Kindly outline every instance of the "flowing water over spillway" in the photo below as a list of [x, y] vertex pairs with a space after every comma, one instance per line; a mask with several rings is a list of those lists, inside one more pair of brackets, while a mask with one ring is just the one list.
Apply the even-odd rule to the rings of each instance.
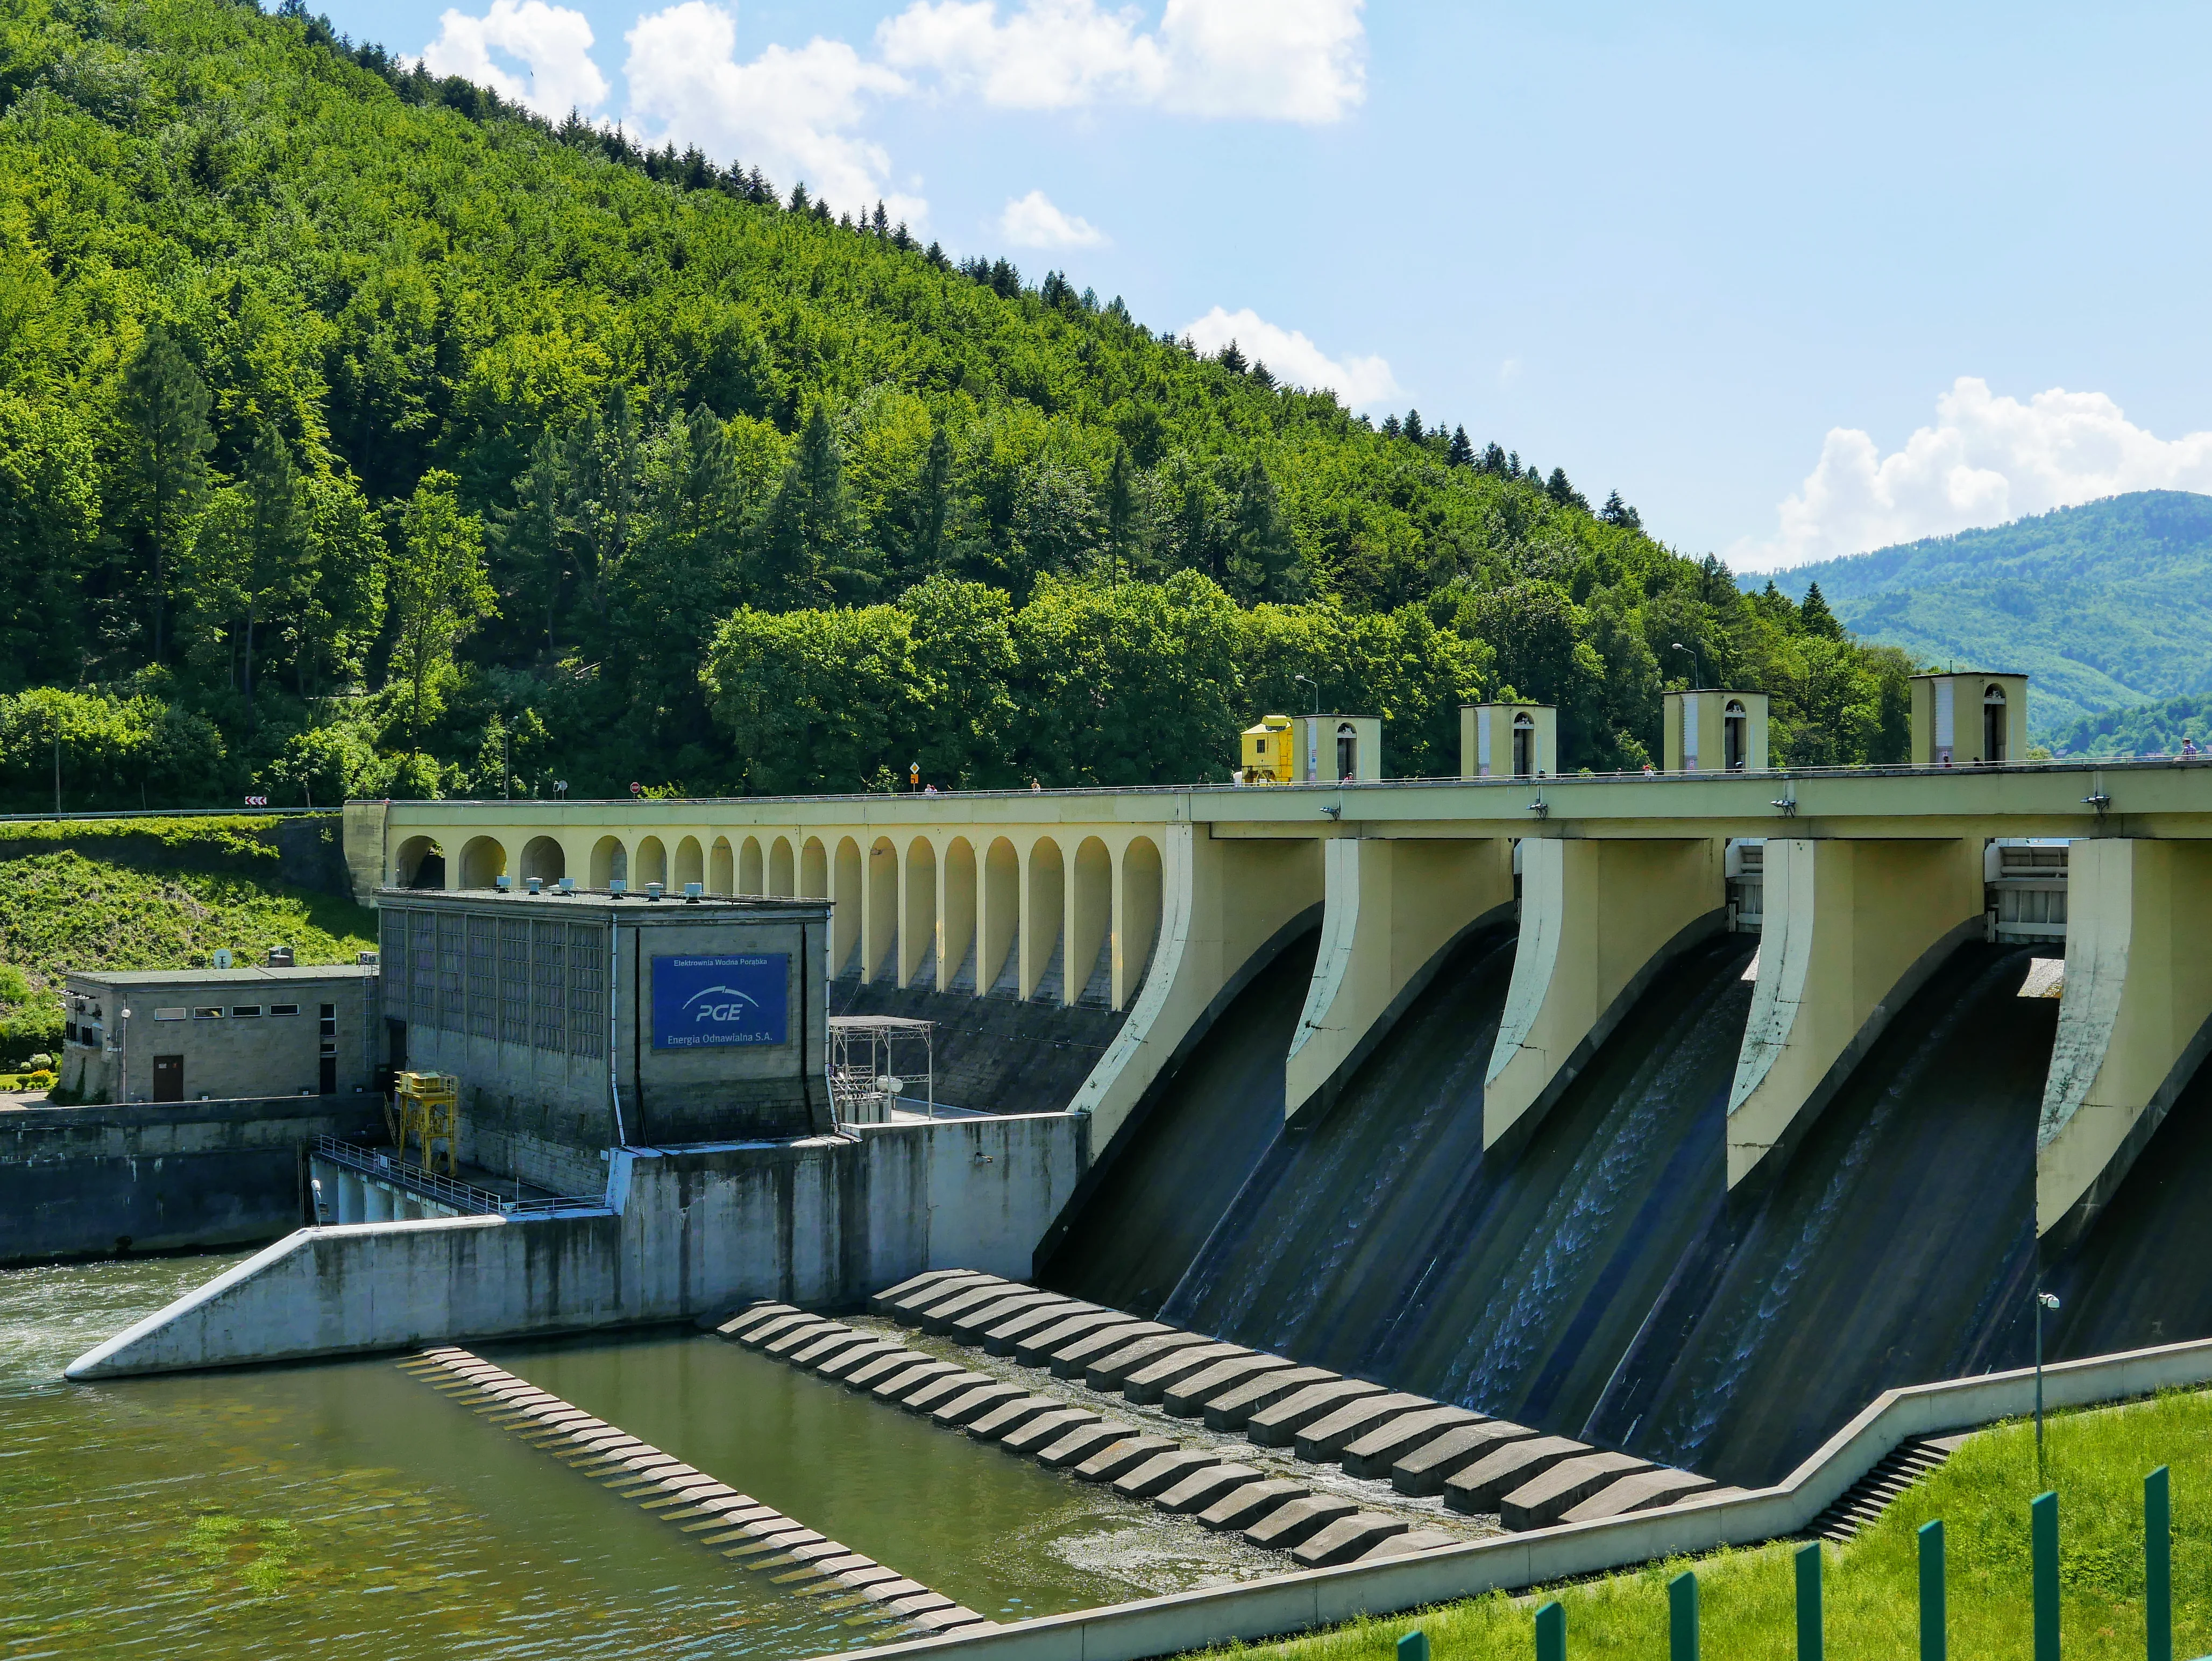
[[[0, 1655], [163, 1658], [760, 1657], [787, 1661], [886, 1637], [732, 1563], [394, 1367], [393, 1357], [67, 1385], [59, 1370], [77, 1354], [239, 1259], [198, 1256], [0, 1273]], [[963, 1603], [1000, 1620], [1086, 1607], [1277, 1570], [1279, 1561], [714, 1338], [666, 1329], [597, 1341], [478, 1347], [490, 1359]]]
[[[1482, 1084], [1511, 970], [1512, 937], [1496, 933], [1462, 941], [1317, 1124], [1281, 1124], [1281, 1060], [1297, 1011], [1291, 988], [1261, 977], [1219, 1018], [1194, 1062], [1170, 1082], [1046, 1269], [1052, 1283], [1189, 1327], [1746, 1484], [1777, 1479], [1885, 1388], [2020, 1363], [2033, 1256], [2033, 1128], [2055, 1028], [2056, 1000], [2018, 997], [2030, 954], [2019, 948], [1963, 947], [1907, 1003], [1771, 1181], [1731, 1200], [1724, 1193], [1725, 1109], [1751, 997], [1754, 937], [1720, 936], [1685, 951], [1656, 978], [1515, 1155], [1486, 1160], [1480, 1150]], [[2108, 1227], [2098, 1261], [2119, 1262], [2145, 1247]]]

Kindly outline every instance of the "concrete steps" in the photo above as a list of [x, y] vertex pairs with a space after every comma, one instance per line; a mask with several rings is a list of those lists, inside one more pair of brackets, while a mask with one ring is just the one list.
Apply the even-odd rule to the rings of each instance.
[[[1612, 1516], [1717, 1492], [1707, 1479], [1443, 1403], [981, 1273], [935, 1270], [878, 1293], [870, 1307], [885, 1318], [1186, 1418], [1315, 1464], [1336, 1464], [1355, 1479], [1383, 1480], [1409, 1497], [1438, 1497], [1457, 1512], [1497, 1517], [1510, 1531]], [[1085, 1480], [1114, 1484], [1116, 1491], [1319, 1566], [1404, 1555], [1462, 1543], [1464, 1537], [1300, 1481], [1175, 1439], [1027, 1388], [781, 1305], [759, 1304], [714, 1325], [723, 1336], [831, 1377]]]
[[[925, 1636], [977, 1633], [996, 1623], [831, 1539], [463, 1349], [440, 1346], [399, 1362], [400, 1369], [446, 1393], [480, 1398], [492, 1421], [739, 1567], [762, 1574], [799, 1596], [823, 1597], [863, 1614], [872, 1609]], [[834, 1326], [779, 1305], [763, 1305], [742, 1312], [715, 1328], [763, 1348], [775, 1335], [801, 1336], [813, 1326]], [[787, 1348], [784, 1357], [798, 1365], [798, 1353]]]
[[1911, 1440], [1899, 1445], [1820, 1515], [1806, 1531], [1806, 1537], [1843, 1543], [1875, 1522], [1898, 1496], [1944, 1464], [1964, 1439], [1963, 1435]]

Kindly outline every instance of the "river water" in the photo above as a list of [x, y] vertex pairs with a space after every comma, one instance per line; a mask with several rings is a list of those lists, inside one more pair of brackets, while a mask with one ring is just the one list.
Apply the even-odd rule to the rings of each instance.
[[[58, 1374], [74, 1356], [240, 1258], [237, 1254], [61, 1266], [0, 1273], [0, 1656], [213, 1658], [811, 1656], [902, 1635], [896, 1625], [857, 1624], [735, 1565], [380, 1359], [68, 1385]], [[486, 1357], [984, 1615], [1012, 1620], [1279, 1572], [1283, 1562], [714, 1338], [665, 1328], [604, 1340], [480, 1347]]]

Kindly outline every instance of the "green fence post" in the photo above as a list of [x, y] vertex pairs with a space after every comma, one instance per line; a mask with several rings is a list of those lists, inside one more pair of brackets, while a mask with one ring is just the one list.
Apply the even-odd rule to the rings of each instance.
[[2060, 1661], [2058, 1555], [2058, 1505], [2055, 1490], [2038, 1495], [2031, 1503], [2031, 1537], [2033, 1616], [2033, 1661]]
[[1545, 1604], [1537, 1610], [1535, 1617], [1535, 1661], [1565, 1661], [1566, 1652], [1565, 1610], [1562, 1604], [1555, 1600]]
[[1822, 1562], [1820, 1544], [1816, 1541], [1802, 1545], [1795, 1555], [1796, 1600], [1797, 1661], [1823, 1661], [1824, 1652], [1821, 1585]]
[[1946, 1661], [1947, 1651], [1944, 1532], [1941, 1519], [1926, 1522], [1917, 1530], [1919, 1575], [1920, 1661]]
[[1418, 1629], [1402, 1635], [1396, 1642], [1396, 1661], [1430, 1661], [1430, 1646], [1425, 1632]]
[[1673, 1578], [1668, 1584], [1669, 1606], [1669, 1661], [1698, 1661], [1698, 1592], [1695, 1572], [1686, 1571]]
[[2144, 1486], [2146, 1597], [2146, 1661], [2172, 1661], [2169, 1468], [2161, 1465], [2146, 1477]]

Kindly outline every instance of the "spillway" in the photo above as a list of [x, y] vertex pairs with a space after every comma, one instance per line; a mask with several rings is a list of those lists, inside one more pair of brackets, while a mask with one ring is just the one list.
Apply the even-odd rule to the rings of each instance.
[[1594, 1437], [1747, 1486], [1778, 1479], [1883, 1389], [2017, 1365], [2015, 1312], [2027, 1307], [2034, 1262], [2034, 1125], [2056, 1028], [2057, 999], [2019, 996], [2031, 955], [2025, 949], [1973, 944], [1959, 949], [1893, 1020], [1765, 1191], [1724, 1209], [1677, 1265], [1672, 1283], [1587, 1428]]
[[[2030, 954], [2020, 947], [1963, 947], [1911, 998], [1767, 1185], [1730, 1200], [1724, 1193], [1725, 1106], [1751, 996], [1752, 937], [1719, 936], [1683, 953], [1642, 997], [1515, 1156], [1486, 1160], [1480, 1150], [1482, 1082], [1510, 977], [1514, 942], [1503, 931], [1462, 941], [1318, 1123], [1282, 1123], [1281, 1064], [1310, 950], [1286, 953], [1231, 1005], [1083, 1203], [1045, 1272], [1056, 1288], [1235, 1341], [1746, 1484], [1777, 1479], [1884, 1388], [2020, 1363], [2033, 1272], [2033, 1129], [2055, 1028], [2057, 1000], [2019, 996]], [[2081, 1276], [2136, 1276], [2152, 1236], [2110, 1225], [2083, 1245]], [[2212, 1134], [2185, 1102], [2160, 1136], [2212, 1166]], [[2166, 1185], [2164, 1205], [2182, 1206], [2186, 1188]]]
[[[2076, 1357], [2179, 1342], [2212, 1334], [2212, 1064], [2203, 1065], [2144, 1147], [2110, 1203], [2075, 1245], [2046, 1264], [2045, 1282], [2062, 1300], [2046, 1327], [2046, 1346], [2054, 1357]], [[2015, 1349], [2032, 1341], [2023, 1321], [2012, 1340]]]
[[1164, 1087], [1143, 1107], [1071, 1203], [1069, 1224], [1041, 1254], [1041, 1283], [1112, 1308], [1152, 1313], [1165, 1301], [1283, 1126], [1285, 1093], [1283, 1064], [1311, 975], [1319, 938], [1317, 931], [1293, 938], [1224, 1008]]

